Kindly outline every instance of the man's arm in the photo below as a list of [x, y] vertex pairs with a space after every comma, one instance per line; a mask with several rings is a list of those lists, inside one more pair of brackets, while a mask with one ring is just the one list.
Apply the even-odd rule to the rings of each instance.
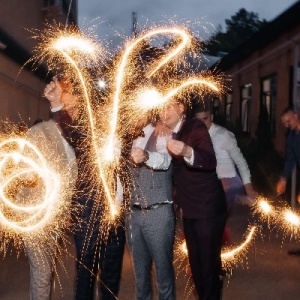
[[131, 157], [135, 163], [140, 164], [140, 163], [144, 163], [148, 166], [154, 169], [167, 170], [169, 167], [172, 159], [167, 150], [166, 143], [167, 138], [165, 137], [158, 137], [157, 140], [157, 151], [147, 151], [138, 147], [133, 147], [131, 151]]
[[228, 132], [224, 132], [224, 134], [223, 138], [225, 142], [225, 146], [228, 153], [231, 158], [235, 164], [237, 168], [242, 179], [244, 185], [251, 183], [251, 176], [249, 168], [247, 162], [244, 157], [239, 147], [238, 147], [236, 139], [233, 133], [226, 131]]
[[210, 136], [204, 124], [199, 122], [195, 122], [190, 130], [189, 135], [190, 135], [188, 140], [190, 141], [191, 145], [187, 145], [187, 144], [181, 141], [173, 140], [168, 141], [168, 150], [175, 156], [181, 156], [185, 159], [186, 163], [192, 167], [197, 168], [208, 170], [212, 170], [216, 168], [216, 159]]

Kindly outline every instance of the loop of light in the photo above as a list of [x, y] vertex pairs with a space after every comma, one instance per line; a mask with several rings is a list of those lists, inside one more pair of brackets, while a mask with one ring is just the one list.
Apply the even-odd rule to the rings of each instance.
[[[60, 183], [58, 175], [50, 169], [44, 157], [34, 145], [22, 138], [11, 138], [0, 143], [0, 205], [2, 209], [0, 211], [0, 223], [11, 231], [12, 230], [16, 233], [31, 232], [46, 225], [51, 217], [53, 217], [54, 211], [53, 206], [55, 207], [60, 198], [58, 194], [60, 186]], [[23, 180], [27, 177], [30, 181], [31, 176], [36, 176], [43, 181], [45, 188], [44, 195], [40, 195], [39, 203], [35, 205], [21, 205], [14, 202], [6, 195], [5, 189], [14, 183], [18, 179]], [[22, 219], [17, 221], [10, 220], [3, 212], [6, 208], [12, 209], [14, 211], [13, 216], [19, 212], [28, 214], [22, 214]], [[8, 172], [6, 169], [7, 165], [12, 162], [19, 167], [15, 167]], [[29, 152], [33, 153], [34, 159], [26, 156]], [[22, 152], [26, 147], [26, 154], [22, 154]]]

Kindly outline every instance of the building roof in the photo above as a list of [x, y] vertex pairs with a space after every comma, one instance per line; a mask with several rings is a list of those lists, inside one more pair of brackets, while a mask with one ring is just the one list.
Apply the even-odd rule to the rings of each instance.
[[245, 41], [234, 49], [227, 55], [221, 59], [218, 63], [218, 69], [224, 71], [232, 67], [235, 63], [244, 59], [249, 56], [254, 52], [259, 49], [269, 44], [278, 38], [282, 34], [286, 32], [300, 24], [300, 1], [297, 2], [272, 21], [267, 24], [264, 28], [250, 37]]

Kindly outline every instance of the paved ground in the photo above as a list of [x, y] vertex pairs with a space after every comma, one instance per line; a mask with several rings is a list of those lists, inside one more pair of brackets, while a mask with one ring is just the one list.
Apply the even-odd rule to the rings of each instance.
[[[226, 278], [226, 282], [223, 293], [223, 300], [282, 300], [296, 300], [300, 299], [300, 257], [293, 257], [286, 254], [288, 249], [299, 246], [300, 249], [300, 243], [296, 243], [287, 239], [283, 240], [282, 235], [275, 230], [270, 231], [267, 225], [262, 228], [262, 235], [264, 239], [258, 236], [250, 249], [246, 258], [243, 263], [238, 265], [233, 271], [231, 276]], [[18, 257], [13, 253], [1, 261], [0, 274], [0, 300], [24, 300], [29, 299], [29, 268], [27, 260], [23, 254]], [[53, 299], [73, 299], [75, 264], [74, 260], [69, 255], [65, 261], [65, 266], [68, 276], [60, 270], [59, 274], [61, 289], [57, 280], [55, 282]], [[243, 236], [248, 226], [250, 215], [248, 206], [239, 206], [233, 213], [229, 221], [232, 232], [232, 239], [234, 243], [238, 244], [243, 240]], [[125, 254], [120, 293], [118, 299], [130, 300], [134, 300], [134, 282], [132, 268], [129, 254], [126, 250]], [[197, 298], [192, 293], [190, 294], [191, 289], [185, 272], [179, 272], [176, 282], [177, 298], [179, 300], [185, 299], [194, 300]], [[74, 249], [71, 245], [69, 251], [71, 256], [74, 254]]]

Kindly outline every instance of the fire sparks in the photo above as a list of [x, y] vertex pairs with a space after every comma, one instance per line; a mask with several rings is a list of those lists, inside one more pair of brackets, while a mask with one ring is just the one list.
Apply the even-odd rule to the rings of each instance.
[[56, 161], [49, 162], [42, 150], [28, 140], [17, 136], [11, 137], [1, 136], [0, 142], [0, 228], [3, 235], [2, 245], [3, 249], [12, 241], [17, 248], [23, 248], [23, 241], [29, 243], [33, 240], [37, 243], [40, 241], [45, 244], [51, 233], [58, 237], [62, 235], [62, 231], [68, 224], [67, 220], [69, 215], [71, 204], [69, 200], [71, 192], [67, 187], [69, 186], [69, 175], [62, 173], [58, 173], [55, 167]]
[[[233, 247], [224, 247], [222, 250], [221, 256], [223, 268], [227, 270], [227, 271], [232, 270], [234, 266], [236, 266], [243, 261], [243, 259], [246, 255], [250, 247], [253, 242], [255, 235], [258, 230], [256, 226], [250, 226], [245, 236], [245, 240], [240, 245]], [[175, 247], [175, 252], [178, 260], [187, 262], [188, 252], [187, 246], [185, 241], [178, 241]]]
[[287, 205], [282, 203], [277, 203], [280, 205], [275, 206], [270, 203], [267, 198], [263, 197], [259, 197], [256, 204], [253, 208], [253, 215], [258, 215], [261, 220], [267, 222], [269, 226], [273, 225], [274, 227], [279, 229], [285, 233], [283, 234], [297, 237], [300, 229], [300, 216], [294, 211], [287, 207]]

